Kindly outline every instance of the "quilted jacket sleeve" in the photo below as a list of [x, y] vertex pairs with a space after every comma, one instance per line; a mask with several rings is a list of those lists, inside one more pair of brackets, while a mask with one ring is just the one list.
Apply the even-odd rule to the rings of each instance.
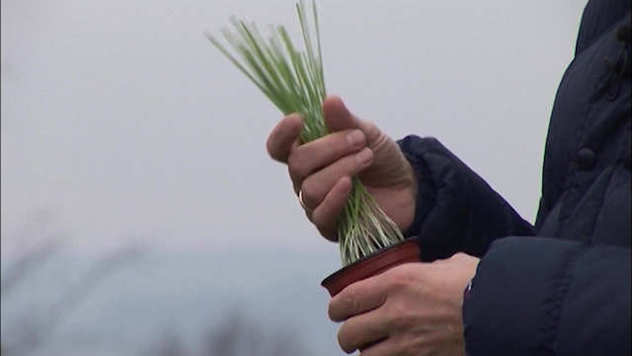
[[422, 251], [422, 260], [427, 261], [448, 257], [460, 250], [474, 256], [482, 256], [495, 239], [507, 236], [534, 235], [534, 229], [529, 223], [522, 219], [514, 209], [481, 178], [434, 138], [422, 138], [411, 135], [398, 142], [402, 151], [409, 161], [417, 175], [418, 185], [418, 194], [415, 220], [407, 232], [406, 236], [417, 236]]
[[472, 288], [464, 302], [463, 310], [467, 356], [520, 355], [542, 356], [555, 355], [630, 355], [631, 282], [630, 249], [626, 248], [535, 236], [534, 228], [520, 217], [509, 204], [477, 175], [435, 139], [409, 136], [398, 142], [416, 172], [419, 185], [416, 218], [406, 235], [417, 236], [422, 253], [422, 259], [427, 261], [450, 256], [459, 250], [482, 258]]
[[605, 245], [589, 245], [580, 242], [536, 237], [510, 237], [495, 241], [480, 263], [470, 291], [465, 299], [463, 309], [467, 353], [469, 356], [490, 355], [540, 356], [557, 355], [631, 355], [631, 293], [630, 249]]

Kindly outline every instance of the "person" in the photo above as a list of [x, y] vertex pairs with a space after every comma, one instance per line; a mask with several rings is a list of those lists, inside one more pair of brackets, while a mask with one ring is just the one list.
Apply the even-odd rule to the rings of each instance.
[[436, 139], [408, 136], [396, 143], [375, 126], [352, 115], [339, 97], [327, 97], [322, 107], [330, 135], [300, 146], [296, 140], [303, 124], [300, 115], [287, 115], [271, 132], [266, 145], [272, 158], [287, 163], [294, 190], [301, 198], [308, 217], [324, 237], [336, 241], [336, 221], [349, 195], [352, 177], [357, 175], [381, 206], [408, 237], [415, 236], [421, 248], [421, 262], [404, 264], [349, 286], [329, 301], [329, 317], [342, 323], [337, 337], [344, 352], [360, 351], [360, 356], [395, 355], [631, 355], [631, 268], [630, 261], [631, 217], [631, 53], [630, 2], [619, 0], [589, 0], [583, 12], [574, 59], [562, 78], [552, 111], [546, 145], [539, 210], [534, 226], [522, 219], [502, 197]]

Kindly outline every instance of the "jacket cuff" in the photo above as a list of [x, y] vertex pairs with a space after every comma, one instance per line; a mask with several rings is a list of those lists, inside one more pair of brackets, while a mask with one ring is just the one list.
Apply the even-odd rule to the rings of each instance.
[[[438, 200], [439, 190], [447, 186], [441, 182], [446, 179], [457, 178], [457, 175], [448, 172], [453, 165], [447, 153], [450, 152], [436, 139], [431, 137], [425, 138], [410, 135], [398, 141], [402, 152], [411, 165], [415, 174], [417, 182], [417, 192], [415, 216], [411, 226], [404, 233], [405, 237], [416, 237], [420, 247], [422, 261], [432, 261], [437, 259], [446, 258], [458, 251], [461, 245], [457, 239], [452, 238], [464, 234], [464, 224], [447, 224], [448, 221], [462, 220], [466, 208], [462, 199]], [[457, 188], [465, 186], [464, 181], [450, 187]], [[456, 197], [463, 194], [457, 194], [452, 195]], [[437, 215], [442, 215], [438, 220]]]
[[428, 261], [446, 258], [460, 251], [476, 256], [482, 256], [494, 239], [511, 235], [533, 235], [533, 227], [525, 221], [481, 178], [446, 148], [436, 138], [422, 138], [412, 135], [398, 141], [401, 150], [415, 172], [418, 185], [418, 192], [415, 217], [412, 224], [405, 233], [407, 237], [416, 236], [420, 245], [422, 261]]

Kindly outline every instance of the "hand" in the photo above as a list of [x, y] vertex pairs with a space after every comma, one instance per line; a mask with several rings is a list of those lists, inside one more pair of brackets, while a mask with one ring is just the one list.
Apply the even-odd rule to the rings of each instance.
[[433, 355], [464, 355], [464, 345], [462, 319], [462, 307], [464, 290], [468, 282], [474, 275], [479, 259], [462, 253], [445, 260], [441, 260], [431, 263], [412, 263], [400, 265], [374, 277], [357, 282], [347, 287], [330, 300], [329, 315], [333, 321], [344, 321], [338, 333], [339, 344], [347, 354], [360, 349], [360, 356]]
[[296, 193], [301, 191], [308, 218], [314, 223], [323, 236], [333, 241], [337, 240], [337, 219], [344, 207], [351, 190], [351, 177], [358, 175], [361, 181], [391, 219], [404, 231], [412, 224], [415, 211], [416, 189], [416, 182], [412, 168], [395, 142], [378, 129], [375, 125], [358, 119], [348, 111], [341, 99], [337, 97], [328, 97], [323, 104], [325, 121], [330, 133], [324, 137], [299, 146], [298, 138], [303, 125], [302, 118], [297, 114], [288, 115], [273, 129], [267, 141], [267, 149], [272, 158], [288, 164], [289, 173]]

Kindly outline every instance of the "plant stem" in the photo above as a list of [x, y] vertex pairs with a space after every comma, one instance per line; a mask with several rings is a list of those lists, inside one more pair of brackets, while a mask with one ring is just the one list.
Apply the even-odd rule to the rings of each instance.
[[[224, 45], [210, 34], [205, 34], [211, 43], [216, 47], [269, 98], [283, 114], [299, 113], [303, 116], [304, 126], [300, 136], [301, 143], [307, 143], [328, 134], [322, 110], [322, 104], [326, 96], [318, 16], [315, 1], [313, 0], [312, 5], [314, 31], [311, 28], [303, 1], [299, 2], [296, 6], [304, 47], [303, 51], [297, 50], [283, 26], [276, 26], [267, 41], [262, 37], [255, 24], [249, 24], [242, 20], [231, 19], [235, 31], [226, 30], [222, 31], [225, 39], [241, 60], [237, 59]], [[343, 265], [347, 265], [403, 240], [403, 236], [397, 225], [385, 213], [357, 177], [353, 177], [352, 191], [338, 222], [338, 233], [341, 258]], [[316, 37], [316, 49], [314, 45], [312, 35]]]

